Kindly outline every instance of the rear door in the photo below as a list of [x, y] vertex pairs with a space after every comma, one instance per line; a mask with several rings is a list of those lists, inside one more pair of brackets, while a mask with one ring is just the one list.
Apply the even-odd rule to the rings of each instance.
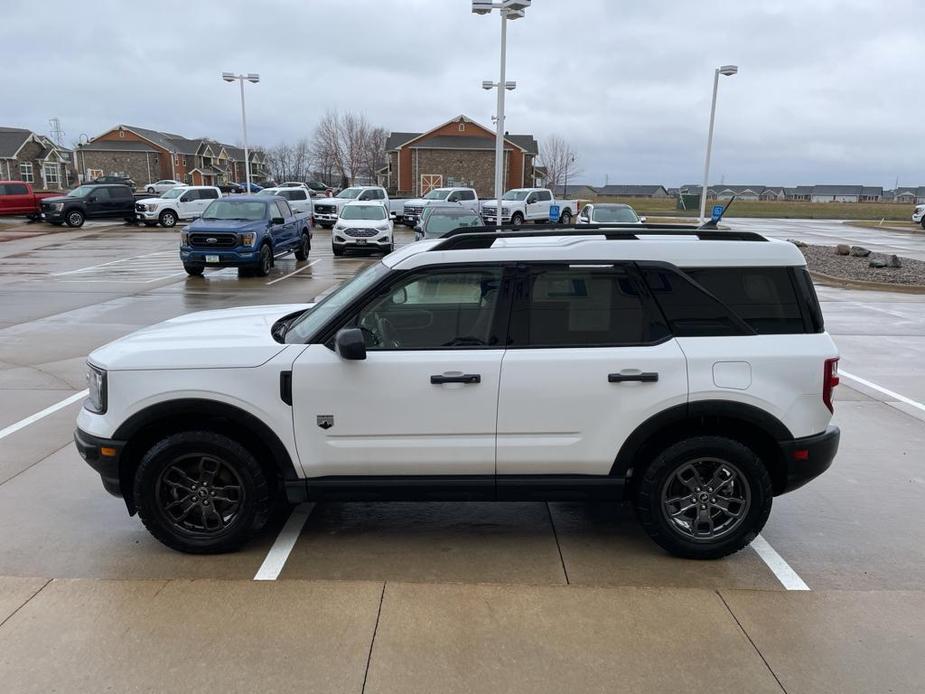
[[623, 441], [639, 424], [663, 409], [687, 402], [687, 377], [685, 357], [629, 265], [597, 263], [535, 264], [524, 271], [518, 282], [511, 319], [511, 340], [503, 362], [499, 400], [497, 473], [501, 475], [608, 475]]
[[131, 190], [128, 186], [120, 185], [108, 187], [110, 198], [107, 208], [107, 216], [120, 217], [134, 215], [134, 199]]
[[0, 184], [0, 212], [7, 214], [24, 214], [36, 211], [36, 203], [33, 195], [29, 193], [28, 187], [23, 183], [7, 183], [5, 184]]
[[282, 218], [283, 224], [274, 227], [274, 244], [280, 248], [286, 248], [292, 246], [297, 239], [296, 232], [296, 222], [293, 218], [291, 209], [285, 200], [273, 200], [275, 212], [272, 216]]

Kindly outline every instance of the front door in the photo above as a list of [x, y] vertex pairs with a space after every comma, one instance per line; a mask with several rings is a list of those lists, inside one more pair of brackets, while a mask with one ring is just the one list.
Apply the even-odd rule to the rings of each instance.
[[114, 201], [112, 200], [110, 187], [97, 187], [87, 199], [85, 203], [86, 216], [89, 218], [112, 216], [114, 212]]
[[499, 338], [507, 312], [501, 291], [503, 269], [498, 265], [430, 268], [397, 276], [342, 322], [344, 326], [361, 328], [367, 341], [367, 359], [355, 361], [342, 360], [327, 344], [312, 344], [298, 357], [293, 368], [293, 412], [299, 458], [308, 477], [339, 475], [424, 476], [428, 475], [493, 476], [495, 469], [496, 416], [503, 347]]
[[498, 475], [608, 475], [624, 439], [643, 421], [662, 410], [687, 402], [687, 375], [684, 355], [629, 269], [614, 264], [596, 262], [532, 266], [520, 280], [511, 320], [511, 343], [503, 360], [498, 419]]
[[548, 219], [549, 213], [549, 206], [551, 203], [549, 196], [542, 191], [536, 191], [529, 194], [526, 206], [526, 218], [531, 220], [544, 219]]

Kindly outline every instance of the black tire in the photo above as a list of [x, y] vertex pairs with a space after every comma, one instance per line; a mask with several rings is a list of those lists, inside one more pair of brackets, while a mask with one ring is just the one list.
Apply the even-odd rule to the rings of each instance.
[[270, 511], [270, 486], [264, 472], [253, 455], [237, 442], [225, 436], [208, 431], [190, 431], [171, 435], [157, 443], [145, 453], [136, 472], [133, 488], [133, 497], [140, 518], [150, 533], [163, 544], [178, 551], [197, 554], [223, 553], [236, 550], [255, 532], [265, 525]]
[[273, 256], [271, 248], [268, 244], [264, 244], [260, 247], [258, 264], [254, 268], [254, 274], [260, 277], [264, 277], [268, 275], [273, 265]]
[[[733, 553], [748, 545], [762, 529], [770, 514], [773, 494], [770, 476], [766, 467], [750, 448], [735, 440], [717, 436], [702, 436], [683, 440], [670, 446], [661, 452], [643, 473], [635, 497], [637, 515], [644, 529], [655, 542], [675, 556], [694, 559], [717, 559]], [[720, 490], [731, 496], [722, 498], [727, 507], [738, 511], [740, 515], [731, 516], [726, 529], [717, 529], [715, 537], [694, 537], [698, 530], [682, 529], [681, 525], [691, 519], [676, 511], [677, 520], [669, 520], [669, 509], [675, 507], [663, 501], [672, 497], [679, 485], [689, 497], [679, 499], [678, 508], [693, 499], [693, 506], [707, 511], [710, 530], [714, 530], [713, 512], [719, 520], [729, 515], [713, 505]], [[717, 487], [710, 479], [703, 483], [701, 477], [688, 477], [688, 482], [681, 482], [681, 475], [692, 466], [716, 465], [713, 479], [721, 479]], [[699, 509], [686, 506], [696, 515], [692, 525], [698, 525], [701, 517]], [[723, 478], [720, 467], [733, 476]]]
[[74, 209], [67, 212], [65, 216], [65, 221], [68, 226], [72, 228], [78, 228], [83, 226], [85, 219], [84, 214], [79, 210]]
[[153, 186], [149, 186], [146, 188], [146, 192], [151, 193], [155, 193], [155, 188], [154, 190]]
[[523, 215], [519, 212], [515, 212], [511, 218], [511, 224], [516, 225], [522, 225], [524, 221]]
[[187, 274], [191, 276], [202, 276], [204, 272], [204, 266], [198, 265], [184, 264], [183, 267]]
[[394, 244], [389, 244], [389, 245], [383, 248], [383, 255], [387, 255], [393, 252], [394, 248]]
[[167, 228], [171, 228], [176, 225], [177, 221], [177, 216], [175, 212], [171, 210], [164, 210], [159, 216], [159, 222], [163, 227]]
[[559, 220], [560, 223], [566, 225], [571, 224], [572, 216], [570, 211], [566, 209], [561, 214]]
[[334, 256], [338, 256], [339, 257], [344, 255], [345, 251], [345, 249], [341, 247], [336, 246], [332, 244], [332, 251]]
[[311, 249], [311, 241], [310, 236], [307, 231], [302, 233], [300, 245], [294, 250], [295, 258], [299, 261], [303, 261], [307, 260]]

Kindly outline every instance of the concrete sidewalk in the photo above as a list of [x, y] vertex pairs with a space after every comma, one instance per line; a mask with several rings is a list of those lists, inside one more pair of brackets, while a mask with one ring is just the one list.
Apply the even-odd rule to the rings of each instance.
[[140, 581], [0, 578], [0, 687], [4, 692], [177, 691], [244, 692], [550, 692], [669, 691], [828, 693], [919, 692], [925, 682], [925, 592], [789, 592], [775, 591], [285, 580], [272, 583], [204, 580]]

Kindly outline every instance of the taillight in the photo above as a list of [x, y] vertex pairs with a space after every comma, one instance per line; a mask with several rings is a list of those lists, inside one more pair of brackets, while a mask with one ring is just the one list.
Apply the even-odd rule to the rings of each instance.
[[834, 413], [834, 409], [832, 401], [833, 389], [839, 384], [838, 367], [839, 358], [826, 359], [824, 363], [823, 392], [822, 397], [824, 403], [829, 410]]

